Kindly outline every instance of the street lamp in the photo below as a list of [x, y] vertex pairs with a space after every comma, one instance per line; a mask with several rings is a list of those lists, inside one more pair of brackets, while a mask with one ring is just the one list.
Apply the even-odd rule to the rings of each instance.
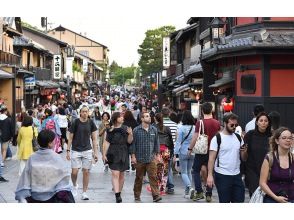
[[220, 43], [220, 38], [224, 36], [224, 26], [226, 23], [219, 18], [217, 17], [215, 17], [210, 24], [210, 26], [212, 30], [212, 37], [215, 44], [216, 42], [216, 44]]
[[67, 83], [67, 96], [68, 102], [71, 102], [71, 98], [70, 83], [70, 75], [72, 75], [72, 64], [75, 52], [75, 49], [73, 45], [71, 46], [68, 45], [65, 49], [65, 51], [67, 55], [67, 62], [69, 62], [66, 69]]

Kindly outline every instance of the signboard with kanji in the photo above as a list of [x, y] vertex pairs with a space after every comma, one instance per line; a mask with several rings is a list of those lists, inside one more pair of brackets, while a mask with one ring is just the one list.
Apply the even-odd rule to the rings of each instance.
[[25, 86], [28, 87], [33, 86], [31, 87], [35, 86], [35, 77], [26, 77], [28, 78], [24, 78]]
[[54, 55], [53, 70], [53, 78], [56, 79], [61, 79], [61, 55]]
[[169, 68], [170, 64], [170, 38], [168, 37], [164, 37], [163, 40], [163, 67], [164, 69]]

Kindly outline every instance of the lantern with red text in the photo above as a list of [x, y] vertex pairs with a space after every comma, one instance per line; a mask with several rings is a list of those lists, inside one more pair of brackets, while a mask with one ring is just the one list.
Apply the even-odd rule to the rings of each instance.
[[223, 97], [221, 104], [223, 108], [224, 112], [229, 112], [233, 111], [234, 107], [234, 99], [232, 98], [225, 97], [224, 99]]

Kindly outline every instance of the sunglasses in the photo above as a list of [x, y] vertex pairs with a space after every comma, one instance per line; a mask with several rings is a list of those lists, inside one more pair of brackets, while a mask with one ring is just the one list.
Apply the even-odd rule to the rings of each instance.
[[238, 127], [238, 124], [229, 124], [228, 123], [229, 127], [233, 128], [234, 127]]

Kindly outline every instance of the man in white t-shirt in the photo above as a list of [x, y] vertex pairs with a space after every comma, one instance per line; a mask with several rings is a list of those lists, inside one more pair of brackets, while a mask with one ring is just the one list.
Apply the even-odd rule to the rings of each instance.
[[[241, 154], [242, 161], [246, 159], [245, 153], [247, 149], [244, 146], [244, 142], [238, 134], [235, 134], [235, 130], [238, 125], [238, 116], [233, 113], [225, 113], [223, 120], [224, 124], [224, 128], [222, 132], [220, 132], [220, 146], [218, 146], [217, 136], [214, 136], [210, 143], [210, 147], [208, 167], [208, 173], [207, 184], [210, 188], [215, 184], [217, 190], [220, 203], [237, 203], [244, 202], [245, 198], [245, 188], [242, 180], [242, 176], [240, 172], [240, 162], [241, 164], [240, 156]], [[214, 171], [214, 178], [213, 175], [213, 169]]]

